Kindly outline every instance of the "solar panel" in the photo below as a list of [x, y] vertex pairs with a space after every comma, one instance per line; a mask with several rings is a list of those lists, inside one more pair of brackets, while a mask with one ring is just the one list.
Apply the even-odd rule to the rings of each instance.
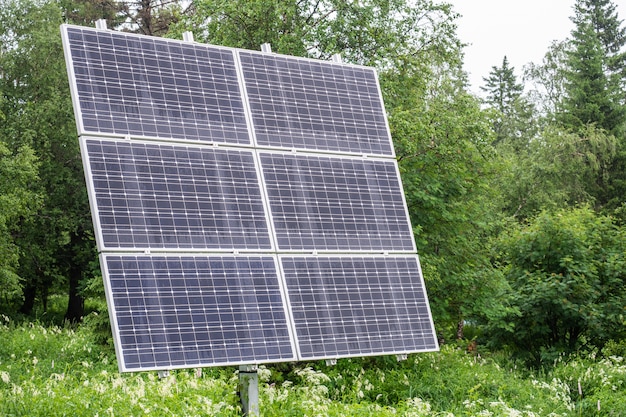
[[62, 34], [87, 184], [120, 370], [133, 371], [219, 365], [251, 364], [437, 350], [437, 345], [408, 214], [375, 69], [149, 37], [111, 31], [62, 25]]
[[430, 315], [428, 302], [417, 256], [293, 256], [282, 256], [280, 260], [285, 277], [291, 310], [296, 329], [297, 342], [300, 358], [307, 360], [336, 357], [363, 356], [381, 354], [398, 354], [410, 352], [436, 350], [437, 344]]
[[393, 156], [393, 149], [375, 71], [371, 68], [349, 66], [318, 61], [240, 51], [240, 58], [257, 141], [260, 146], [265, 146]]
[[79, 134], [107, 134], [243, 144], [250, 142], [233, 50], [109, 31], [98, 31], [87, 28], [65, 26], [69, 45], [69, 67], [74, 79], [75, 105]]
[[82, 138], [83, 146], [90, 186], [93, 190], [98, 235], [102, 249], [272, 249], [264, 207], [261, 198], [260, 186], [252, 151], [186, 145], [89, 138]]
[[415, 251], [414, 242], [395, 160], [383, 160], [274, 153], [260, 153], [260, 159], [279, 250], [386, 251]]
[[107, 288], [110, 295], [110, 313], [115, 331], [117, 353], [123, 371], [176, 368], [215, 365], [227, 365], [296, 360], [287, 323], [285, 307], [277, 278], [275, 258], [270, 256], [218, 256], [198, 255], [194, 256], [118, 254], [102, 255], [101, 262], [104, 267]]

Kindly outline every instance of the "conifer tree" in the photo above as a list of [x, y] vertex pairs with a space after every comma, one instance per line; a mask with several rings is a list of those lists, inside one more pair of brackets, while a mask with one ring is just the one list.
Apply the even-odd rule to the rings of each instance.
[[615, 159], [608, 164], [594, 184], [590, 184], [590, 188], [596, 189], [595, 196], [597, 206], [605, 208], [615, 208], [623, 204], [626, 193], [626, 100], [626, 30], [616, 11], [616, 7], [611, 0], [577, 0], [574, 8], [575, 13], [572, 19], [575, 25], [566, 58], [565, 79], [563, 104], [557, 118], [563, 127], [577, 133], [582, 132], [591, 124], [617, 139], [617, 153]]
[[513, 144], [515, 149], [519, 149], [524, 143], [523, 138], [527, 138], [533, 125], [531, 121], [533, 110], [531, 105], [523, 95], [524, 86], [518, 82], [514, 72], [514, 67], [510, 66], [508, 59], [504, 56], [501, 67], [493, 66], [489, 76], [483, 78], [485, 85], [480, 87], [487, 95], [484, 102], [496, 111], [493, 117], [493, 127], [495, 134], [494, 145], [506, 142]]
[[576, 26], [572, 33], [571, 47], [567, 54], [567, 68], [565, 74], [566, 79], [563, 109], [560, 119], [565, 126], [574, 130], [580, 130], [584, 125], [594, 124], [619, 138], [623, 132], [626, 121], [626, 110], [623, 103], [624, 87], [625, 53], [623, 49], [626, 42], [626, 29], [621, 26], [622, 22], [615, 11], [615, 7], [610, 0], [577, 0], [575, 7], [575, 14], [572, 19]]

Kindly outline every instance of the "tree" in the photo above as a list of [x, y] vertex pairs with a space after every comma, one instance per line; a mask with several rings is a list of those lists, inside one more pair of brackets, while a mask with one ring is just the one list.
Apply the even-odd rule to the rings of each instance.
[[507, 57], [504, 56], [501, 67], [493, 66], [491, 71], [488, 77], [482, 77], [486, 85], [479, 88], [487, 94], [486, 103], [503, 113], [507, 112], [512, 106], [514, 102], [520, 98], [523, 92], [523, 85], [517, 83], [516, 77], [514, 73], [514, 68], [510, 66]]
[[9, 148], [15, 150], [27, 147], [33, 149], [38, 161], [38, 181], [30, 184], [32, 190], [42, 197], [36, 215], [23, 219], [20, 224], [20, 231], [15, 240], [22, 254], [17, 271], [23, 287], [23, 301], [21, 312], [30, 313], [38, 297], [45, 304], [49, 290], [62, 291], [69, 296], [66, 319], [77, 320], [83, 315], [83, 301], [79, 291], [81, 280], [95, 273], [82, 254], [90, 252], [90, 262], [95, 256], [93, 235], [84, 179], [60, 38], [59, 25], [63, 22], [61, 10], [55, 1], [17, 1], [4, 2], [1, 12], [0, 37], [3, 41], [1, 89], [5, 98], [2, 112], [6, 118], [0, 129], [0, 134]]
[[617, 143], [614, 137], [593, 126], [588, 126], [580, 132], [571, 132], [554, 125], [548, 125], [528, 145], [524, 152], [510, 153], [502, 153], [502, 162], [505, 167], [497, 178], [494, 187], [500, 191], [501, 206], [505, 214], [522, 222], [546, 209], [560, 209], [585, 203], [595, 205], [595, 195], [607, 179], [612, 162], [615, 156]]
[[178, 34], [185, 30], [193, 30], [197, 40], [214, 44], [258, 50], [261, 44], [270, 43], [275, 52], [293, 55], [325, 59], [336, 53], [341, 53], [347, 62], [385, 67], [396, 57], [415, 55], [424, 56], [428, 50], [434, 57], [458, 49], [458, 41], [454, 35], [453, 20], [456, 16], [448, 4], [436, 4], [432, 1], [378, 0], [369, 0], [358, 2], [347, 2], [343, 0], [257, 0], [253, 1], [237, 0], [197, 0], [175, 29]]
[[561, 41], [553, 41], [543, 58], [541, 64], [529, 63], [524, 69], [524, 78], [532, 83], [529, 93], [530, 99], [539, 114], [546, 118], [548, 122], [553, 122], [556, 114], [562, 113], [562, 103], [565, 92], [565, 69], [566, 53], [569, 47], [569, 42], [565, 40]]
[[609, 170], [609, 178], [605, 181], [596, 181], [596, 184], [603, 184], [595, 195], [598, 206], [608, 209], [619, 207], [623, 203], [626, 192], [626, 68], [626, 30], [618, 16], [615, 5], [609, 0], [577, 0], [575, 7], [575, 14], [572, 19], [576, 26], [572, 33], [571, 45], [566, 54], [565, 85], [565, 94], [562, 107], [557, 119], [564, 127], [579, 132], [588, 125], [592, 124], [618, 139], [618, 150]]
[[525, 146], [535, 133], [533, 118], [533, 109], [531, 104], [523, 95], [524, 86], [518, 83], [514, 72], [514, 68], [509, 66], [508, 57], [504, 56], [501, 67], [494, 66], [488, 77], [484, 78], [485, 86], [480, 87], [487, 95], [485, 101], [495, 111], [492, 117], [493, 121], [493, 128], [496, 135], [494, 145], [505, 143], [512, 145], [514, 149], [519, 149]]
[[389, 95], [396, 91], [397, 96], [388, 102], [398, 105], [390, 110], [390, 124], [403, 180], [408, 208], [415, 231], [418, 251], [422, 259], [433, 315], [438, 328], [445, 337], [463, 338], [463, 327], [466, 322], [489, 316], [500, 308], [498, 294], [505, 282], [490, 263], [489, 242], [490, 237], [499, 224], [494, 189], [489, 187], [495, 171], [494, 159], [496, 155], [491, 146], [492, 136], [489, 120], [480, 108], [480, 102], [465, 91], [462, 79], [452, 71], [442, 74], [429, 76], [427, 69], [421, 69], [419, 74], [386, 74], [384, 84]]
[[568, 126], [575, 128], [591, 123], [620, 138], [626, 122], [626, 109], [624, 109], [624, 95], [626, 63], [626, 53], [623, 49], [626, 44], [626, 28], [621, 27], [622, 23], [611, 0], [577, 0], [575, 4], [575, 13], [572, 19], [575, 25], [572, 35], [571, 46], [567, 52], [566, 69], [565, 75], [566, 79], [564, 105], [564, 123]]
[[93, 26], [96, 20], [105, 19], [109, 28], [139, 33], [151, 36], [164, 36], [168, 32], [171, 25], [179, 20], [186, 11], [182, 7], [183, 2], [179, 0], [132, 0], [128, 1], [120, 0], [61, 0], [60, 5], [63, 11], [65, 19], [69, 22], [85, 26]]
[[609, 339], [622, 340], [626, 335], [624, 317], [624, 306], [626, 302], [626, 230], [616, 226], [610, 217], [598, 215], [586, 205], [579, 208], [542, 212], [529, 223], [510, 230], [502, 240], [503, 261], [507, 277], [513, 290], [508, 301], [515, 307], [499, 320], [492, 333], [497, 344], [509, 346], [517, 354], [527, 359], [534, 365], [552, 361], [559, 352], [572, 352], [586, 345], [602, 347]]
[[17, 152], [13, 153], [4, 143], [4, 138], [0, 135], [0, 300], [11, 301], [21, 295], [21, 288], [17, 272], [20, 258], [19, 249], [15, 242], [16, 234], [20, 233], [20, 225], [36, 212], [38, 203], [40, 200], [33, 187], [34, 183], [37, 179], [37, 161], [32, 149], [26, 146], [21, 147]]

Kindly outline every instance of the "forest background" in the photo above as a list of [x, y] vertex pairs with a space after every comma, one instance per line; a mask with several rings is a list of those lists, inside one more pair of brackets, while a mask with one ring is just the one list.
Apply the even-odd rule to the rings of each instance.
[[95, 326], [105, 345], [109, 345], [107, 315], [59, 30], [61, 22], [93, 26], [96, 19], [105, 18], [109, 28], [156, 36], [182, 38], [182, 31], [191, 30], [198, 42], [252, 49], [268, 41], [274, 52], [323, 59], [340, 52], [344, 61], [377, 67], [437, 333], [445, 345], [474, 340], [485, 353], [494, 352], [529, 370], [547, 369], [568, 355], [584, 352], [609, 352], [614, 357], [626, 356], [626, 29], [611, 0], [574, 0], [571, 18], [575, 26], [569, 37], [553, 43], [540, 63], [530, 63], [517, 73], [505, 57], [484, 77], [481, 96], [470, 93], [463, 65], [463, 44], [456, 34], [458, 15], [449, 3], [424, 0], [253, 0], [149, 0], [131, 1], [97, 0], [0, 0], [0, 309], [12, 327], [54, 315], [48, 310], [63, 301], [63, 320], [75, 324], [91, 313], [99, 313]]

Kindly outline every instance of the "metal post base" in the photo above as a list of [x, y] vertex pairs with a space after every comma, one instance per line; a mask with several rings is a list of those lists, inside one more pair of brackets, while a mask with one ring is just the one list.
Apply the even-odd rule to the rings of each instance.
[[258, 374], [256, 365], [241, 365], [239, 368], [239, 390], [243, 413], [247, 417], [259, 417], [259, 395]]

